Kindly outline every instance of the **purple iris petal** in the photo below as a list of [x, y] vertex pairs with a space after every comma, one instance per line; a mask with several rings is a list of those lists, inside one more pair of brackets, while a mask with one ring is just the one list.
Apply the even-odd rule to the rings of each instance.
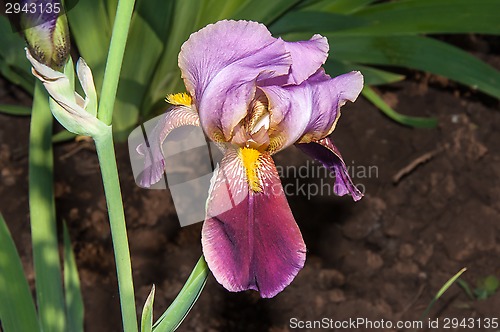
[[270, 134], [271, 138], [276, 137], [281, 143], [279, 150], [283, 149], [295, 143], [304, 134], [313, 112], [313, 90], [306, 80], [301, 86], [289, 86], [285, 87], [275, 86], [268, 86], [259, 88], [266, 94], [269, 101], [269, 109], [271, 114], [270, 119], [270, 127], [274, 129]]
[[358, 72], [354, 71], [331, 79], [322, 69], [298, 86], [291, 85], [282, 87], [276, 86], [261, 87], [269, 100], [271, 116], [271, 127], [276, 128], [274, 135], [283, 136], [284, 142], [280, 150], [298, 141], [305, 143], [321, 139], [332, 132], [340, 113], [340, 108], [347, 100], [354, 101], [361, 91], [363, 84], [363, 76]]
[[296, 144], [297, 147], [304, 152], [319, 161], [328, 169], [333, 172], [334, 171], [336, 176], [334, 188], [334, 191], [337, 195], [342, 196], [349, 193], [356, 202], [361, 199], [363, 195], [357, 188], [352, 181], [349, 175], [344, 161], [339, 151], [330, 139], [329, 137], [316, 141], [310, 143]]
[[186, 125], [199, 126], [199, 119], [197, 114], [188, 107], [184, 106], [177, 106], [166, 112], [148, 136], [148, 139], [150, 147], [150, 154], [148, 151], [142, 144], [136, 149], [140, 154], [145, 155], [144, 171], [141, 175], [140, 184], [143, 187], [149, 187], [160, 180], [165, 170], [165, 162], [162, 149], [162, 145], [169, 133], [176, 128]]
[[244, 166], [236, 151], [232, 148], [226, 154], [222, 161], [210, 192], [207, 208], [207, 217], [203, 226], [202, 235], [203, 251], [208, 265], [218, 282], [231, 291], [240, 291], [249, 289], [258, 290], [263, 298], [273, 297], [291, 283], [304, 264], [306, 248], [299, 229], [293, 217], [282, 189], [279, 177], [271, 157], [267, 153], [261, 156], [258, 173], [262, 183], [262, 192], [253, 192], [247, 184]]
[[309, 79], [312, 86], [313, 104], [312, 106], [313, 112], [305, 131], [303, 140], [307, 142], [321, 139], [332, 133], [337, 120], [340, 116], [340, 108], [348, 101], [355, 102], [363, 87], [363, 75], [358, 71], [353, 71], [336, 77], [331, 79], [322, 70]]
[[254, 96], [257, 81], [271, 78], [288, 74], [292, 61], [283, 41], [272, 37], [270, 33], [264, 25], [255, 22], [241, 21], [221, 21], [210, 25], [193, 34], [184, 44], [179, 55], [179, 65], [187, 90], [193, 97], [200, 116], [201, 124], [208, 136], [214, 139], [214, 132], [222, 132], [228, 141], [234, 128], [247, 113], [247, 108]]
[[328, 56], [329, 47], [327, 38], [316, 34], [309, 41], [286, 42], [286, 48], [288, 52], [290, 52], [292, 59], [292, 64], [287, 84], [291, 84], [298, 85], [307, 79], [316, 72], [325, 62]]

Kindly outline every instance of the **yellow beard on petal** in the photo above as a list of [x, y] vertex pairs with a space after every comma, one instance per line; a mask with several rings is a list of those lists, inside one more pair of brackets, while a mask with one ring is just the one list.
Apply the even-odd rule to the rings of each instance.
[[179, 106], [180, 105], [187, 106], [191, 106], [192, 102], [192, 99], [190, 95], [186, 93], [178, 93], [174, 94], [171, 94], [167, 95], [166, 100], [169, 103], [173, 105]]
[[260, 159], [261, 154], [258, 150], [250, 148], [240, 148], [238, 152], [239, 156], [242, 161], [244, 167], [245, 167], [248, 184], [250, 189], [255, 192], [261, 192], [262, 189], [258, 175], [258, 169], [260, 162], [259, 157]]
[[272, 155], [273, 154], [282, 148], [285, 142], [285, 137], [282, 135], [278, 134], [278, 135], [271, 137], [270, 136], [270, 141], [268, 146], [266, 150], [268, 153]]

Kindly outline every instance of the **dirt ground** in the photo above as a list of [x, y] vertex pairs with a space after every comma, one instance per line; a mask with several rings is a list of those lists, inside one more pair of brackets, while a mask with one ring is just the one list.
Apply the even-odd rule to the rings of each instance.
[[[392, 122], [361, 97], [355, 104], [345, 106], [340, 122], [332, 136], [354, 176], [354, 181], [364, 189], [365, 197], [355, 204], [350, 198], [327, 195], [290, 195], [289, 203], [308, 247], [306, 265], [291, 285], [273, 299], [260, 299], [255, 292], [231, 293], [222, 288], [211, 275], [199, 300], [179, 330], [184, 331], [259, 331], [282, 332], [295, 330], [291, 324], [294, 318], [301, 321], [328, 319], [339, 321], [362, 318], [374, 321], [417, 321], [433, 297], [446, 281], [463, 267], [469, 269], [462, 277], [473, 289], [480, 279], [490, 275], [500, 276], [500, 148], [500, 106], [498, 101], [437, 77], [407, 71], [408, 80], [379, 89], [385, 100], [403, 114], [439, 117], [439, 127], [432, 129], [411, 129]], [[85, 331], [120, 331], [121, 324], [113, 255], [102, 185], [95, 150], [91, 142], [72, 142], [58, 145], [55, 150], [56, 199], [58, 219], [68, 221], [82, 283], [86, 314]], [[126, 144], [117, 144], [117, 153], [131, 249], [138, 308], [139, 313], [152, 284], [156, 284], [155, 317], [159, 316], [177, 294], [201, 254], [200, 234], [201, 224], [180, 228], [169, 191], [144, 190], [136, 186], [133, 179]], [[27, 162], [29, 118], [0, 116], [0, 208], [13, 234], [31, 284], [34, 278], [31, 257], [27, 177]], [[485, 300], [471, 299], [459, 285], [453, 285], [433, 308], [423, 323], [440, 318], [440, 328], [432, 331], [444, 330], [444, 318], [500, 318], [500, 291]], [[457, 39], [460, 44], [500, 70], [500, 48], [498, 42], [468, 37]], [[310, 168], [318, 167], [294, 147], [275, 156], [276, 164]], [[28, 96], [2, 79], [0, 83], [0, 103], [30, 104]], [[322, 177], [299, 178], [289, 177], [282, 179], [290, 188], [328, 182]], [[347, 328], [342, 331], [376, 330]], [[397, 331], [395, 327], [376, 331]], [[477, 326], [470, 331], [488, 330]]]

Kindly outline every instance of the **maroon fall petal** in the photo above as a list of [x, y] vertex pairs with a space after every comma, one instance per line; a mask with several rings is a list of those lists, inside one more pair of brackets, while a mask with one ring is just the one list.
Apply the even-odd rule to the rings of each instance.
[[265, 298], [273, 297], [289, 285], [305, 263], [306, 248], [299, 229], [294, 219], [284, 194], [277, 171], [269, 154], [260, 155], [258, 173], [262, 191], [256, 192], [249, 187], [245, 168], [237, 150], [232, 149], [227, 152], [214, 176], [207, 207], [207, 213], [202, 232], [203, 251], [208, 265], [218, 282], [231, 291], [240, 291], [251, 289], [259, 291], [261, 296]]
[[354, 184], [348, 173], [348, 171], [344, 161], [339, 151], [330, 139], [329, 137], [309, 143], [301, 144], [296, 144], [297, 147], [304, 152], [322, 163], [326, 168], [335, 173], [336, 178], [335, 180], [334, 191], [337, 195], [342, 196], [346, 194], [350, 194], [355, 202], [361, 199], [363, 195]]

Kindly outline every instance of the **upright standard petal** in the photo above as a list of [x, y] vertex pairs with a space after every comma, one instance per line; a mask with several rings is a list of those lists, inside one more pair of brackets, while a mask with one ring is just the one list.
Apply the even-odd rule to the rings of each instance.
[[308, 87], [307, 83], [303, 83], [303, 86], [290, 86], [286, 87], [272, 86], [261, 87], [260, 89], [266, 94], [269, 102], [270, 122], [269, 138], [270, 142], [268, 150], [272, 154], [277, 152], [295, 143], [303, 134], [310, 120], [313, 110], [313, 100], [311, 91]]
[[348, 171], [344, 161], [339, 151], [330, 139], [331, 138], [325, 138], [320, 140], [309, 143], [301, 144], [296, 144], [297, 147], [304, 152], [322, 163], [326, 168], [335, 173], [335, 180], [334, 191], [337, 195], [342, 196], [346, 194], [350, 194], [355, 202], [361, 199], [363, 195], [354, 184], [348, 173]]
[[202, 232], [203, 251], [208, 265], [218, 282], [231, 291], [240, 291], [251, 289], [259, 291], [262, 297], [268, 298], [274, 296], [290, 284], [304, 264], [306, 248], [299, 229], [293, 217], [284, 194], [277, 171], [269, 154], [262, 154], [252, 149], [230, 149], [226, 153], [214, 178], [207, 206], [207, 215]]
[[332, 132], [340, 115], [340, 107], [345, 104], [347, 100], [354, 101], [361, 91], [363, 84], [363, 76], [358, 72], [351, 72], [332, 79], [321, 69], [297, 87], [292, 85], [282, 87], [274, 86], [259, 87], [266, 95], [269, 101], [269, 109], [271, 114], [270, 127], [271, 127], [270, 138], [273, 153], [283, 149], [295, 143], [306, 143], [324, 138]]
[[298, 85], [317, 72], [320, 67], [324, 64], [328, 57], [329, 45], [326, 37], [316, 34], [310, 40], [294, 42], [286, 42], [285, 46], [288, 52], [290, 52], [292, 59], [292, 64], [287, 84], [291, 84]]
[[359, 71], [355, 71], [341, 75], [331, 79], [321, 70], [309, 79], [310, 84], [309, 89], [312, 95], [313, 109], [309, 122], [299, 143], [306, 143], [322, 139], [332, 133], [340, 116], [340, 108], [348, 101], [355, 102], [363, 87], [363, 76]]
[[206, 27], [191, 35], [182, 47], [179, 56], [179, 65], [187, 90], [193, 97], [200, 116], [201, 125], [209, 137], [215, 140], [220, 140], [220, 133], [227, 142], [233, 132], [234, 127], [245, 117], [249, 104], [254, 97], [257, 81], [288, 74], [292, 61], [283, 41], [272, 37], [270, 33], [264, 25], [255, 22], [243, 21], [221, 21]]
[[143, 187], [149, 187], [160, 180], [165, 170], [165, 161], [162, 146], [163, 143], [169, 133], [176, 128], [186, 125], [199, 126], [199, 117], [190, 107], [181, 105], [173, 107], [163, 115], [161, 119], [156, 125], [148, 137], [149, 145], [149, 149], [142, 145], [137, 147], [137, 151], [141, 154], [146, 156], [144, 163], [144, 170], [141, 175], [140, 184]]

